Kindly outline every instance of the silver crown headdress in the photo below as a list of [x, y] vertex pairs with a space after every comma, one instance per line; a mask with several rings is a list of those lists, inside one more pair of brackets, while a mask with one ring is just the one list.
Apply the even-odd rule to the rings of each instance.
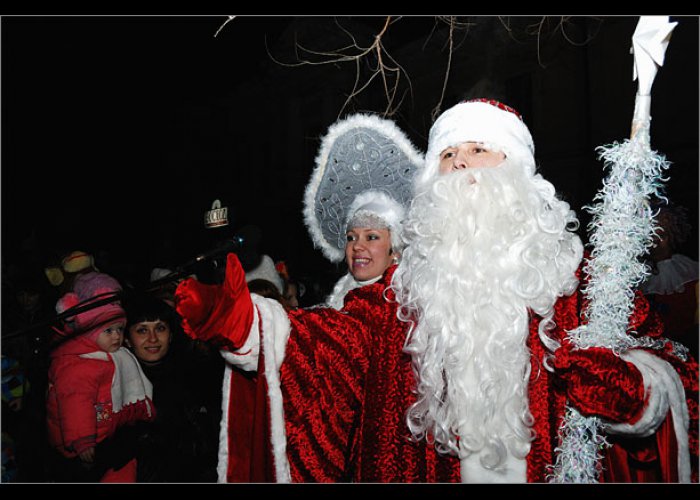
[[423, 163], [423, 156], [393, 121], [366, 114], [356, 114], [339, 121], [332, 125], [323, 139], [316, 160], [316, 165], [306, 189], [304, 199], [304, 221], [316, 247], [320, 247], [324, 255], [333, 262], [340, 262], [344, 257], [348, 211], [357, 196], [369, 191], [383, 192], [407, 210], [412, 196], [412, 182], [414, 176]]

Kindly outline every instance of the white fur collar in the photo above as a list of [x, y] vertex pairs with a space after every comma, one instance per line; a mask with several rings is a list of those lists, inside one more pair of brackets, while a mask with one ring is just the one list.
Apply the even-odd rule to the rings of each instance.
[[367, 281], [356, 281], [350, 272], [339, 279], [336, 283], [332, 291], [326, 299], [326, 304], [331, 307], [338, 310], [342, 309], [344, 305], [344, 298], [349, 291], [359, 287], [377, 282], [382, 277], [381, 275]]

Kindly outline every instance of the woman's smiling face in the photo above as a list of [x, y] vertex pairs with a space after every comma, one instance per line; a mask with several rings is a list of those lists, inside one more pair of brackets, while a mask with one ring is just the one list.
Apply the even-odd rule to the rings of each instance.
[[128, 334], [133, 351], [137, 358], [146, 363], [152, 363], [160, 361], [167, 353], [169, 349], [171, 340], [171, 331], [169, 326], [166, 322], [159, 320], [154, 321], [143, 321], [130, 326]]
[[350, 272], [357, 281], [366, 281], [381, 276], [384, 272], [393, 262], [394, 254], [391, 250], [391, 238], [389, 229], [377, 229], [354, 227], [347, 230], [347, 240], [345, 250], [346, 263]]

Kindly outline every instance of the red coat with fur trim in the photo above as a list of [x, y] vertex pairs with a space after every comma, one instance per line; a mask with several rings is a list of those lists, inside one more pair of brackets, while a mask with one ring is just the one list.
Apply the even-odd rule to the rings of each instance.
[[[300, 482], [370, 481], [374, 482], [459, 481], [459, 462], [453, 457], [437, 456], [432, 446], [411, 441], [404, 419], [406, 410], [414, 399], [410, 359], [402, 352], [407, 327], [396, 319], [396, 303], [386, 301], [383, 294], [395, 269], [391, 267], [379, 282], [348, 292], [343, 311], [321, 308], [291, 312], [287, 322], [279, 320], [279, 314], [286, 315], [281, 306], [254, 297], [256, 336], [206, 334], [228, 350], [227, 359], [245, 370], [229, 366], [224, 387], [225, 406], [219, 470], [220, 480], [235, 482], [287, 481]], [[532, 317], [529, 340], [532, 367], [528, 393], [536, 436], [527, 459], [527, 482], [545, 482], [556, 459], [559, 431], [567, 403], [567, 383], [558, 375], [547, 371], [541, 363], [546, 353], [537, 333], [540, 318]], [[613, 446], [603, 451], [601, 482], [618, 481], [677, 482], [677, 442], [670, 416], [649, 437], [609, 438]], [[602, 397], [618, 400], [615, 390], [628, 399], [613, 416], [623, 423], [638, 421], [646, 403], [640, 374], [632, 363], [616, 359], [612, 360], [630, 374], [630, 388], [606, 380], [597, 385], [578, 385], [576, 395], [583, 410], [610, 413]], [[683, 383], [689, 414], [689, 442], [693, 479], [697, 482], [697, 389], [697, 362], [681, 362], [668, 346], [650, 352], [673, 365]], [[556, 338], [563, 339], [567, 331], [578, 326], [583, 298], [579, 292], [559, 300], [555, 306]], [[638, 295], [631, 325], [638, 333], [658, 337], [662, 325], [648, 313], [648, 303]], [[197, 335], [196, 329], [187, 328], [189, 335]]]
[[[409, 354], [402, 352], [408, 325], [397, 320], [392, 294], [387, 302], [382, 296], [395, 269], [393, 265], [379, 282], [351, 290], [346, 296], [345, 306], [341, 312], [325, 309], [290, 313], [292, 332], [280, 373], [288, 440], [287, 451], [293, 481], [418, 482], [460, 482], [459, 463], [455, 457], [439, 455], [432, 445], [412, 439], [405, 421], [405, 411], [415, 398], [413, 391], [415, 383]], [[308, 366], [309, 353], [313, 353], [315, 367]], [[298, 378], [301, 373], [307, 374], [302, 381]], [[307, 394], [309, 388], [316, 394]]]
[[118, 427], [141, 420], [148, 421], [155, 417], [149, 413], [148, 405], [153, 404], [143, 400], [123, 407], [117, 414], [112, 411], [112, 399], [111, 390], [115, 369], [114, 363], [108, 355], [109, 361], [81, 357], [81, 355], [99, 351], [99, 347], [85, 335], [65, 341], [51, 353], [51, 363], [48, 376], [47, 413], [48, 436], [50, 444], [65, 456], [70, 458], [112, 436]]
[[[547, 353], [537, 333], [541, 317], [532, 317], [528, 345], [531, 352], [531, 371], [528, 392], [530, 410], [534, 417], [536, 436], [527, 459], [527, 482], [544, 482], [552, 471], [548, 468], [555, 462], [555, 450], [559, 444], [558, 430], [563, 421], [567, 403], [566, 388], [560, 374], [547, 371], [541, 363]], [[608, 434], [606, 438], [611, 447], [602, 450], [599, 482], [675, 482], [679, 481], [677, 447], [672, 418], [670, 411], [656, 431], [647, 436], [624, 437]], [[688, 443], [693, 482], [698, 482], [698, 365], [695, 359], [682, 360], [673, 351], [673, 345], [662, 338], [663, 326], [658, 316], [650, 311], [648, 301], [637, 292], [628, 332], [633, 336], [659, 339], [661, 349], [644, 349], [672, 366], [678, 374], [682, 383], [689, 416]], [[585, 302], [580, 288], [569, 297], [561, 297], [555, 305], [554, 321], [557, 327], [550, 333], [561, 342], [567, 333], [580, 325], [581, 312]], [[604, 416], [609, 410], [598, 386], [584, 387], [587, 411], [578, 410], [585, 416]], [[633, 391], [639, 394], [638, 402], [642, 402], [641, 411], [645, 411], [648, 401], [643, 387], [619, 387], [620, 397], [612, 397], [618, 400], [625, 394]], [[640, 411], [631, 408], [627, 417], [632, 424], [640, 419]], [[617, 387], [620, 382], [614, 377], [609, 377], [602, 385]], [[631, 363], [625, 362], [634, 373], [638, 371]], [[580, 280], [583, 274], [580, 268], [577, 274]]]

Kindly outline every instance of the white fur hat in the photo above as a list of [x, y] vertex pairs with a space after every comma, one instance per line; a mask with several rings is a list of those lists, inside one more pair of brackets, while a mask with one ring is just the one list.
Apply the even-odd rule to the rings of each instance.
[[515, 160], [534, 172], [535, 167], [534, 152], [534, 145], [530, 131], [516, 110], [498, 101], [485, 99], [477, 99], [461, 102], [442, 113], [431, 127], [424, 168], [416, 177], [417, 183], [422, 184], [437, 176], [439, 171], [439, 156], [447, 147], [453, 147], [465, 142], [479, 142], [494, 150], [504, 152], [507, 158]]
[[358, 195], [349, 207], [346, 228], [357, 227], [373, 227], [373, 218], [379, 219], [390, 231], [391, 237], [392, 249], [399, 252], [403, 249], [404, 245], [402, 238], [402, 222], [405, 216], [405, 210], [403, 206], [394, 199], [383, 192], [374, 190], [368, 190]]
[[156, 267], [151, 270], [150, 277], [150, 281], [153, 282], [157, 281], [173, 273], [174, 272], [169, 269]]
[[249, 282], [255, 279], [263, 279], [272, 282], [282, 295], [284, 292], [284, 283], [282, 278], [276, 269], [273, 261], [271, 257], [267, 255], [262, 255], [261, 261], [259, 265], [245, 274], [246, 282]]

